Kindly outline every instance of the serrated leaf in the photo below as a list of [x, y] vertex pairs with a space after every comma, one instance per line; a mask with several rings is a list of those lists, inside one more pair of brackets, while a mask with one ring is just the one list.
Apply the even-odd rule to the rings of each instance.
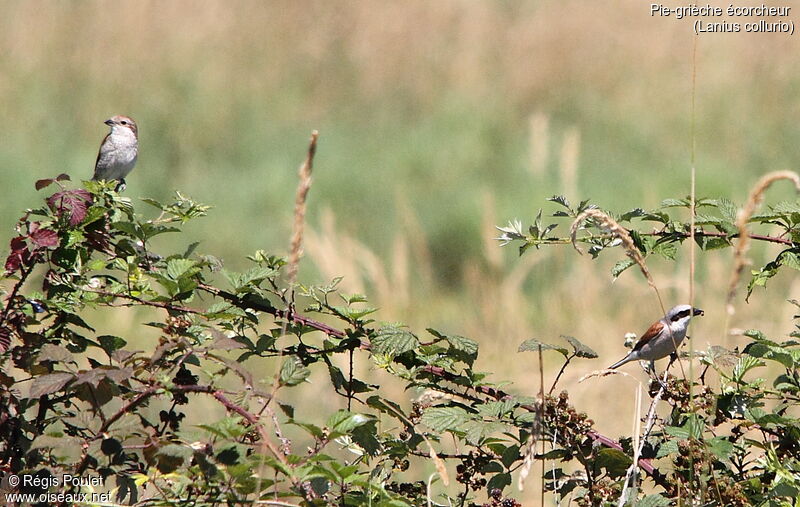
[[531, 351], [539, 351], [540, 349], [543, 351], [548, 350], [552, 350], [556, 351], [560, 353], [566, 357], [568, 355], [568, 351], [566, 348], [541, 342], [535, 339], [529, 339], [522, 342], [518, 348], [518, 352]]
[[673, 504], [670, 499], [666, 498], [659, 494], [653, 494], [645, 497], [637, 502], [636, 503], [636, 507], [667, 507]]
[[330, 416], [327, 421], [326, 425], [332, 432], [348, 433], [358, 427], [368, 423], [374, 419], [370, 417], [362, 414], [354, 413], [344, 410], [339, 410]]
[[687, 207], [691, 205], [686, 199], [679, 199], [670, 198], [662, 200], [662, 201], [659, 207], [661, 208], [678, 207]]
[[494, 489], [504, 490], [503, 489], [511, 484], [512, 478], [510, 473], [499, 473], [494, 475], [493, 475], [486, 485], [486, 490], [491, 491]]
[[553, 202], [554, 202], [568, 209], [572, 208], [571, 207], [569, 202], [565, 196], [559, 195], [555, 195], [551, 197], [546, 200]]
[[310, 370], [301, 364], [300, 359], [295, 356], [291, 356], [284, 360], [280, 373], [280, 381], [282, 385], [291, 386], [299, 384], [307, 379], [310, 374]]
[[177, 280], [183, 276], [191, 276], [199, 271], [195, 261], [189, 259], [179, 258], [167, 260], [167, 266], [166, 270], [169, 277], [174, 280]]
[[695, 215], [695, 225], [697, 226], [710, 225], [715, 226], [721, 224], [722, 220], [718, 217], [710, 215], [700, 214], [699, 213]]
[[734, 444], [725, 437], [715, 437], [705, 441], [705, 443], [709, 450], [719, 459], [728, 459], [734, 451]]
[[477, 341], [462, 336], [456, 335], [447, 335], [446, 338], [449, 344], [455, 349], [466, 353], [472, 355], [477, 354], [479, 346]]
[[615, 263], [611, 270], [612, 278], [617, 279], [621, 274], [623, 272], [635, 264], [635, 261], [629, 258], [626, 258]]
[[717, 208], [724, 219], [730, 222], [736, 222], [738, 213], [738, 208], [733, 202], [725, 198], [721, 198], [716, 200]]
[[678, 248], [676, 243], [672, 242], [668, 242], [656, 242], [653, 248], [653, 252], [669, 260], [675, 260], [677, 254]]
[[117, 336], [107, 335], [103, 335], [98, 337], [98, 341], [102, 349], [109, 355], [110, 355], [115, 351], [124, 347], [128, 343], [122, 338]]
[[428, 426], [435, 431], [440, 432], [459, 429], [465, 422], [469, 420], [469, 415], [465, 410], [458, 407], [431, 407], [424, 411], [421, 418], [421, 422]]
[[30, 388], [29, 397], [32, 398], [36, 398], [59, 391], [69, 382], [75, 377], [72, 373], [58, 372], [37, 377], [34, 379]]
[[500, 417], [513, 411], [517, 404], [516, 400], [511, 399], [506, 400], [488, 402], [478, 406], [478, 412], [483, 415], [489, 417]]
[[59, 217], [63, 216], [67, 216], [70, 225], [73, 227], [77, 226], [84, 219], [88, 207], [92, 202], [92, 195], [87, 191], [83, 189], [73, 189], [71, 190], [65, 190], [55, 193], [47, 199], [47, 203], [52, 210], [57, 213]]
[[42, 346], [38, 357], [39, 361], [68, 362], [73, 361], [73, 354], [67, 349], [65, 347], [48, 343]]
[[625, 213], [620, 216], [618, 221], [630, 221], [634, 218], [642, 217], [647, 213], [641, 208], [637, 208]]
[[588, 358], [592, 359], [598, 357], [598, 355], [595, 351], [572, 336], [568, 336], [562, 335], [562, 338], [566, 340], [572, 347], [574, 352], [577, 357]]
[[789, 267], [796, 270], [800, 270], [800, 256], [793, 252], [785, 251], [780, 255], [781, 265]]
[[595, 467], [605, 468], [609, 476], [614, 477], [620, 477], [624, 475], [632, 462], [631, 458], [621, 451], [617, 449], [609, 448], [603, 448], [597, 452], [597, 456], [594, 461]]
[[663, 442], [662, 442], [658, 449], [657, 453], [656, 458], [660, 458], [668, 455], [676, 453], [679, 451], [678, 446], [678, 440], [668, 440]]
[[373, 352], [379, 354], [386, 354], [395, 356], [414, 349], [419, 346], [419, 341], [415, 335], [406, 329], [395, 326], [385, 326], [378, 330], [372, 339], [371, 342]]

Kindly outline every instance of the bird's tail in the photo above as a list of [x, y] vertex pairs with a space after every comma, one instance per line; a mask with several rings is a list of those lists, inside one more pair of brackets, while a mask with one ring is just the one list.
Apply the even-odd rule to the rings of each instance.
[[629, 355], [619, 361], [608, 367], [608, 369], [615, 369], [631, 361], [635, 360], [636, 359], [630, 357], [630, 355]]

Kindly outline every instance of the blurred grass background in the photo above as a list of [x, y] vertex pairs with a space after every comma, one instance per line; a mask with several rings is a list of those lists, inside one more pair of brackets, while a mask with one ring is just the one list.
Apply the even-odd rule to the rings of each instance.
[[[135, 1], [79, 3], [4, 0], [0, 2], [0, 186], [0, 223], [7, 239], [21, 210], [39, 203], [32, 181], [66, 171], [75, 179], [90, 178], [98, 145], [107, 130], [101, 121], [114, 114], [128, 114], [139, 122], [141, 149], [137, 168], [128, 180], [127, 196], [166, 199], [177, 189], [215, 207], [210, 216], [190, 226], [190, 237], [202, 241], [201, 250], [224, 258], [229, 269], [245, 268], [244, 256], [257, 248], [286, 253], [297, 172], [312, 128], [321, 134], [309, 204], [309, 235], [300, 280], [311, 283], [344, 274], [344, 289], [366, 293], [381, 310], [377, 318], [471, 336], [483, 344], [478, 369], [498, 372], [494, 380], [514, 380], [511, 390], [529, 395], [538, 390], [534, 355], [508, 355], [527, 337], [553, 342], [562, 334], [576, 335], [600, 353], [600, 361], [574, 365], [563, 380], [574, 402], [612, 436], [630, 432], [631, 381], [609, 377], [584, 386], [575, 379], [624, 355], [623, 333], [642, 331], [659, 313], [653, 294], [632, 270], [612, 285], [608, 270], [622, 253], [605, 253], [597, 264], [565, 247], [530, 252], [522, 258], [492, 241], [495, 226], [516, 217], [530, 223], [545, 198], [562, 192], [575, 202], [587, 197], [612, 212], [657, 205], [664, 198], [688, 195], [691, 148], [692, 21], [650, 17], [648, 5], [632, 0], [606, 4], [577, 1], [471, 2], [463, 0], [376, 2]], [[800, 92], [797, 37], [778, 34], [705, 34], [698, 40], [696, 135], [699, 196], [724, 197], [743, 203], [749, 186], [765, 171], [798, 167]], [[699, 255], [697, 302], [708, 314], [694, 326], [695, 347], [736, 342], [722, 337], [724, 289], [730, 267], [730, 251]], [[786, 272], [739, 310], [733, 325], [778, 334], [791, 330], [792, 307], [784, 301], [800, 288]], [[670, 305], [688, 298], [688, 250], [683, 247], [676, 264], [653, 260], [651, 267]], [[120, 333], [142, 332], [140, 318], [114, 319]], [[775, 255], [775, 246], [754, 249], [755, 263]], [[769, 202], [794, 197], [783, 188], [769, 191]], [[615, 393], [611, 403], [597, 393]]]

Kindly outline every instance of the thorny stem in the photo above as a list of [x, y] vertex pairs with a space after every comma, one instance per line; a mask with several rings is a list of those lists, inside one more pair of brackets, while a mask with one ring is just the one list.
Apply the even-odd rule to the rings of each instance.
[[552, 385], [549, 391], [548, 390], [548, 395], [551, 395], [557, 384], [561, 376], [570, 362], [577, 355], [574, 353], [567, 357], [561, 368], [556, 376]]
[[[729, 234], [721, 232], [695, 230], [693, 235], [688, 232], [669, 232], [665, 231], [639, 232], [639, 236], [660, 237], [675, 236], [684, 239], [701, 237], [724, 238], [730, 239], [739, 237], [739, 234]], [[774, 243], [792, 246], [795, 244], [792, 240], [780, 237], [756, 234], [748, 234], [748, 237], [754, 240]], [[534, 244], [572, 244], [571, 238], [552, 237], [533, 241]], [[591, 235], [577, 238], [577, 241], [586, 242], [591, 239], [613, 239], [613, 235]]]
[[[223, 299], [240, 308], [261, 311], [268, 313], [278, 318], [286, 318], [296, 323], [315, 329], [333, 337], [342, 338], [347, 337], [346, 333], [323, 323], [296, 313], [280, 310], [270, 305], [259, 302], [245, 301], [233, 294], [201, 283], [199, 288]], [[510, 395], [499, 389], [489, 386], [480, 385], [470, 387], [481, 395], [488, 396], [497, 400], [510, 399]], [[447, 381], [454, 381], [463, 380], [463, 378], [440, 367], [429, 365], [422, 368], [425, 372]], [[586, 434], [592, 440], [608, 447], [623, 451], [622, 446], [614, 440], [591, 430]], [[659, 484], [664, 485], [660, 475], [648, 459], [639, 459], [639, 466]], [[533, 405], [524, 404], [520, 408], [532, 412], [539, 410]], [[362, 339], [359, 348], [363, 350], [369, 350], [370, 346], [369, 342]]]
[[4, 325], [6, 321], [14, 301], [19, 290], [26, 280], [29, 275], [33, 269], [32, 265], [30, 268], [26, 270], [23, 268], [21, 272], [20, 277], [16, 284], [13, 286], [12, 290], [7, 299], [7, 303], [0, 318], [0, 326]]

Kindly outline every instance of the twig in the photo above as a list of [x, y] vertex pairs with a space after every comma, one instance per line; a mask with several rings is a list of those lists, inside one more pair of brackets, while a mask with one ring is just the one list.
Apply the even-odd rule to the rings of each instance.
[[[342, 338], [346, 337], [346, 333], [314, 319], [297, 314], [283, 311], [262, 302], [247, 301], [229, 292], [200, 283], [199, 288], [223, 299], [240, 308], [261, 311], [271, 314], [278, 318], [284, 318], [317, 330], [333, 337]], [[447, 381], [463, 385], [463, 377], [447, 371], [441, 367], [428, 365], [423, 367], [423, 371]], [[499, 389], [489, 386], [481, 385], [472, 387], [477, 393], [499, 400], [510, 399], [511, 395]], [[622, 446], [616, 441], [593, 430], [589, 430], [586, 436], [603, 445], [622, 451]], [[639, 465], [646, 472], [660, 485], [664, 485], [657, 471], [648, 459], [639, 459]], [[524, 404], [520, 408], [535, 413], [538, 409], [532, 405]], [[370, 350], [370, 343], [362, 339], [359, 348], [363, 350]]]
[[667, 380], [667, 370], [664, 374], [664, 379], [658, 392], [652, 400], [648, 413], [644, 431], [639, 440], [639, 444], [634, 450], [634, 454], [633, 461], [626, 473], [623, 490], [618, 503], [618, 507], [622, 507], [626, 504], [628, 493], [632, 479], [638, 470], [641, 453], [646, 443], [655, 421], [656, 406], [665, 392], [665, 383]]
[[556, 376], [552, 385], [549, 391], [548, 390], [548, 395], [551, 395], [557, 384], [560, 378], [568, 365], [573, 358], [576, 357], [576, 352], [567, 357], [561, 368]]
[[[84, 290], [84, 292], [91, 293], [103, 296], [124, 299], [132, 301], [140, 305], [150, 306], [164, 309], [170, 311], [194, 314], [203, 314], [204, 312], [189, 307], [162, 302], [146, 300], [126, 293], [117, 293], [100, 290]], [[131, 306], [130, 304], [124, 304], [124, 306]], [[109, 306], [115, 306], [110, 304], [109, 304]]]

